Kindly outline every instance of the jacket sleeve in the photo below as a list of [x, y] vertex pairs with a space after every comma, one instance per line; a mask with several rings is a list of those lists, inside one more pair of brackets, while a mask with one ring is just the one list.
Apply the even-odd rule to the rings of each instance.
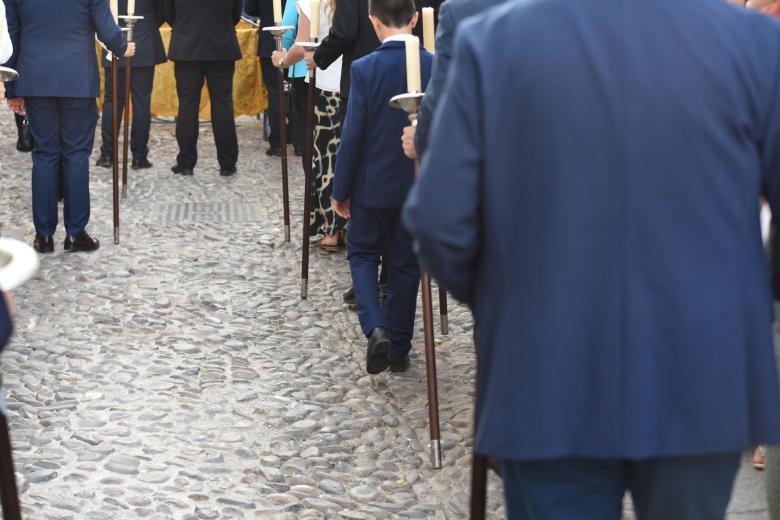
[[175, 0], [163, 0], [164, 4], [164, 20], [172, 27], [174, 27], [176, 17]]
[[[445, 288], [458, 299], [468, 304], [473, 304], [480, 235], [480, 191], [483, 162], [483, 145], [478, 112], [473, 109], [473, 99], [483, 99], [479, 84], [482, 73], [474, 46], [470, 40], [472, 34], [460, 32], [455, 45], [457, 49], [450, 74], [440, 105], [433, 119], [430, 147], [423, 161], [418, 183], [412, 190], [405, 205], [403, 216], [405, 225], [415, 241], [415, 246], [422, 266]], [[457, 88], [452, 88], [454, 76], [458, 78]]]
[[109, 3], [103, 0], [90, 0], [90, 10], [92, 21], [98, 37], [106, 46], [110, 50], [118, 56], [124, 55], [127, 45], [126, 38], [119, 27], [116, 23], [110, 10]]
[[162, 26], [165, 22], [165, 6], [163, 0], [154, 0], [153, 8], [156, 22], [158, 28]]
[[[765, 130], [761, 138], [762, 172], [766, 193], [774, 218], [774, 225], [780, 220], [780, 146], [777, 145], [780, 141], [780, 37], [775, 46], [777, 50], [774, 61], [766, 62], [774, 64], [774, 80], [770, 90], [772, 100], [767, 110], [764, 114], [765, 120]], [[778, 268], [773, 270], [773, 275], [780, 278], [780, 254], [779, 258], [774, 258], [774, 263], [778, 263]], [[780, 243], [775, 249], [780, 250]]]
[[297, 2], [296, 0], [288, 0], [285, 6], [282, 23], [283, 26], [293, 26], [295, 29], [286, 32], [282, 38], [282, 44], [284, 49], [290, 49], [294, 43], [297, 37], [298, 19], [298, 11], [296, 6]]
[[[5, 3], [6, 9], [6, 17], [8, 33], [13, 49], [11, 57], [6, 61], [6, 66], [15, 69], [20, 47], [20, 35], [21, 29], [18, 16], [18, 0], [1, 0]], [[6, 97], [12, 100], [15, 96], [15, 82], [5, 82], [6, 92]]]
[[449, 5], [446, 1], [441, 6], [436, 38], [436, 51], [430, 81], [427, 86], [418, 117], [418, 124], [415, 134], [415, 146], [420, 158], [424, 154], [427, 147], [431, 121], [440, 97], [449, 70], [452, 53], [453, 38], [456, 27], [456, 22], [453, 18]]
[[232, 17], [233, 25], [237, 25], [241, 20], [242, 13], [243, 7], [243, 0], [233, 0], [233, 6]]
[[328, 35], [322, 41], [314, 55], [314, 61], [320, 69], [326, 69], [335, 61], [354, 46], [358, 36], [359, 21], [358, 17], [359, 9], [357, 4], [358, 0], [339, 0], [336, 5], [331, 28]]
[[0, 293], [0, 351], [7, 345], [13, 329], [10, 315], [5, 303], [5, 299], [1, 290]]
[[351, 69], [351, 76], [352, 80], [348, 100], [347, 115], [343, 125], [334, 181], [333, 198], [339, 201], [345, 201], [351, 199], [357, 169], [359, 165], [362, 146], [362, 137], [366, 130], [366, 114], [367, 110], [365, 92], [362, 76], [353, 62]]

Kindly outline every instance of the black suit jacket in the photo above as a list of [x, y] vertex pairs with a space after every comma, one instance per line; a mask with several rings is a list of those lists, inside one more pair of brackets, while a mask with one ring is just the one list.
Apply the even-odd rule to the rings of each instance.
[[[245, 7], [245, 11], [248, 15], [260, 18], [261, 27], [274, 27], [273, 10], [273, 0], [246, 0]], [[275, 40], [272, 34], [266, 31], [260, 30], [258, 41], [258, 55], [262, 58], [270, 58], [273, 52], [276, 48]]]
[[324, 69], [343, 55], [340, 91], [343, 97], [348, 97], [350, 85], [350, 70], [352, 62], [373, 52], [380, 44], [373, 27], [368, 17], [368, 0], [337, 0], [332, 25], [328, 36], [323, 39], [313, 57], [319, 68]]
[[241, 58], [241, 52], [235, 30], [235, 25], [241, 20], [242, 0], [165, 0], [166, 20], [173, 28], [168, 57], [173, 61], [234, 61]]
[[[151, 67], [166, 62], [165, 51], [159, 29], [165, 20], [164, 0], [136, 0], [136, 14], [145, 18], [136, 24], [133, 31], [133, 40], [136, 44], [136, 54], [131, 60], [131, 67]], [[127, 12], [127, 0], [119, 0], [119, 11], [122, 15]], [[105, 59], [107, 52], [103, 51], [103, 65], [110, 67], [111, 63]], [[120, 58], [119, 65], [124, 68], [126, 60]], [[124, 22], [120, 21], [120, 26], [125, 26]]]

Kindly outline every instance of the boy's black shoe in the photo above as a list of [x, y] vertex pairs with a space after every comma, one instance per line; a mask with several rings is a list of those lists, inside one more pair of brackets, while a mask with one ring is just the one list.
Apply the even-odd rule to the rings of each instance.
[[356, 307], [356, 300], [354, 288], [350, 287], [348, 291], [343, 294], [343, 301], [345, 305], [352, 307]]
[[171, 171], [175, 174], [179, 174], [187, 176], [192, 176], [194, 172], [192, 168], [187, 168], [177, 163], [177, 164], [172, 167], [171, 166]]
[[112, 158], [108, 155], [102, 155], [101, 153], [101, 155], [96, 162], [95, 165], [99, 167], [107, 168], [111, 168], [113, 164]]
[[303, 157], [304, 152], [303, 151], [303, 150], [299, 148], [295, 148], [294, 151], [294, 155], [298, 157]]
[[231, 167], [229, 168], [220, 168], [220, 176], [227, 177], [227, 176], [231, 176], [238, 172], [236, 167]]
[[38, 253], [43, 254], [50, 253], [54, 251], [53, 238], [50, 236], [45, 236], [36, 234], [34, 242], [34, 248]]
[[282, 152], [281, 147], [276, 146], [278, 147], [269, 146], [265, 152], [267, 156], [278, 157], [282, 156]]
[[409, 356], [408, 354], [403, 357], [398, 359], [390, 359], [390, 368], [391, 372], [396, 373], [404, 372], [408, 370], [409, 366]]
[[91, 238], [85, 231], [72, 237], [67, 235], [64, 245], [64, 250], [72, 252], [87, 252], [97, 250], [100, 246], [99, 240]]
[[131, 169], [136, 170], [149, 169], [153, 167], [152, 163], [148, 159], [145, 158], [141, 159], [133, 159]]
[[391, 345], [387, 330], [383, 327], [376, 327], [372, 332], [368, 339], [366, 359], [366, 369], [369, 374], [377, 374], [382, 372], [388, 368], [389, 364], [388, 352], [389, 352]]

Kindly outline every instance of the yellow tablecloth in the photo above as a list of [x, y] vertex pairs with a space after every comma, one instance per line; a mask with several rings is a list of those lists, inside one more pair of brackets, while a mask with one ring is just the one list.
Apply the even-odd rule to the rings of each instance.
[[[267, 107], [267, 92], [263, 84], [257, 55], [257, 31], [250, 25], [242, 21], [237, 28], [237, 34], [242, 54], [242, 59], [236, 62], [233, 90], [234, 110], [236, 115], [256, 115], [264, 111]], [[178, 108], [173, 63], [168, 62], [156, 67], [151, 106], [152, 115], [172, 117], [177, 115]], [[210, 119], [210, 102], [206, 87], [204, 87], [201, 102], [200, 119]], [[160, 29], [166, 51], [167, 51], [171, 36], [171, 28], [165, 25]], [[103, 78], [104, 70], [101, 65], [101, 97], [98, 102], [102, 108], [102, 102]], [[100, 47], [97, 53], [100, 57]]]

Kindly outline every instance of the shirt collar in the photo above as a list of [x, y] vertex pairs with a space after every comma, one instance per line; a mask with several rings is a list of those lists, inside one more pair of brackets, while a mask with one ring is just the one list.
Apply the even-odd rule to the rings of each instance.
[[393, 41], [399, 41], [404, 42], [411, 39], [415, 37], [414, 35], [410, 34], [398, 34], [390, 36], [383, 40], [383, 44]]

